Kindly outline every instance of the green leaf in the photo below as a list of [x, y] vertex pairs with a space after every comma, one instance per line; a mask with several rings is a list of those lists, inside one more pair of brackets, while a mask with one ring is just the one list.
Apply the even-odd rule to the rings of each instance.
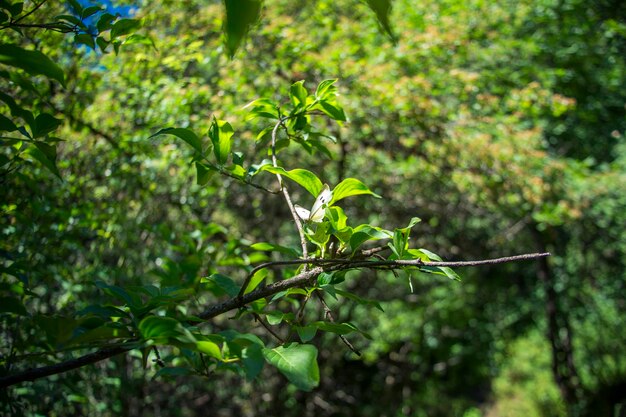
[[337, 83], [337, 79], [329, 79], [321, 82], [318, 86], [315, 93], [315, 97], [318, 99], [325, 99], [334, 96], [336, 93], [337, 88], [333, 85], [336, 81]]
[[153, 316], [146, 316], [140, 323], [138, 327], [141, 334], [144, 339], [151, 339], [160, 344], [171, 343], [172, 341], [176, 341], [188, 344], [196, 344], [197, 341], [193, 335], [177, 320], [169, 317]]
[[[261, 98], [253, 101], [244, 106], [244, 110], [249, 108], [250, 115], [246, 118], [249, 120], [260, 117], [278, 120], [280, 116], [278, 110], [279, 106], [274, 101], [265, 98]], [[256, 140], [258, 141], [262, 139], [266, 135], [272, 132], [273, 128], [272, 126], [266, 128], [257, 136]]]
[[149, 137], [149, 139], [161, 134], [166, 134], [173, 135], [181, 139], [187, 143], [197, 151], [202, 153], [202, 144], [201, 139], [197, 137], [195, 133], [189, 129], [183, 128], [164, 128]]
[[158, 370], [155, 374], [153, 378], [162, 377], [173, 377], [193, 375], [195, 373], [191, 369], [183, 367], [165, 367]]
[[291, 85], [289, 94], [292, 101], [294, 107], [303, 106], [306, 104], [306, 100], [308, 95], [307, 91], [303, 85], [305, 80], [301, 80]]
[[24, 2], [18, 2], [11, 4], [4, 4], [4, 2], [3, 1], [2, 7], [9, 11], [12, 17], [17, 17], [21, 12], [22, 14]]
[[234, 282], [230, 277], [220, 274], [214, 274], [204, 280], [211, 285], [212, 284], [215, 288], [219, 289], [218, 293], [220, 292], [228, 295], [231, 297], [237, 296], [240, 290], [239, 285]]
[[349, 242], [352, 253], [354, 253], [361, 245], [367, 241], [372, 240], [376, 240], [380, 239], [391, 238], [392, 234], [387, 231], [377, 227], [373, 227], [369, 225], [361, 225], [355, 228]]
[[277, 325], [286, 320], [291, 320], [295, 319], [293, 313], [286, 313], [279, 311], [271, 311], [266, 313], [266, 318], [267, 320], [270, 325]]
[[259, 20], [262, 2], [259, 0], [224, 0], [226, 16], [224, 20], [224, 25], [223, 30], [225, 37], [225, 43], [230, 58], [233, 58], [241, 43], [251, 27], [254, 24]]
[[252, 291], [257, 288], [260, 283], [264, 281], [268, 274], [268, 270], [266, 269], [261, 269], [257, 271], [256, 271], [250, 280], [246, 289], [245, 290], [244, 294], [246, 294]]
[[10, 297], [0, 297], [0, 313], [11, 313], [19, 315], [27, 316], [28, 314], [22, 302], [16, 298]]
[[102, 6], [91, 6], [84, 9], [81, 14], [81, 19], [85, 19], [97, 13], [102, 10]]
[[72, 318], [57, 316], [51, 316], [39, 315], [34, 318], [35, 323], [43, 330], [46, 336], [48, 343], [56, 347], [63, 345], [72, 337], [74, 331], [78, 325], [78, 321]]
[[365, 299], [360, 297], [353, 293], [342, 290], [335, 288], [335, 292], [341, 296], [349, 299], [356, 302], [361, 305], [373, 306], [382, 312], [384, 312], [383, 308], [378, 301], [374, 300]]
[[263, 368], [265, 363], [263, 354], [262, 347], [256, 344], [254, 344], [242, 350], [241, 356], [243, 368], [246, 375], [246, 379], [250, 381], [257, 377], [261, 372]]
[[38, 138], [44, 136], [49, 133], [55, 130], [62, 124], [62, 120], [54, 118], [52, 115], [46, 113], [42, 113], [35, 118], [34, 122], [31, 126], [33, 135], [33, 138]]
[[17, 130], [17, 126], [8, 118], [5, 116], [0, 114], [0, 131], [4, 131], [11, 132]]
[[62, 179], [61, 175], [56, 165], [56, 161], [54, 159], [50, 159], [46, 153], [48, 153], [41, 150], [42, 148], [45, 149], [45, 145], [50, 147], [52, 146], [41, 142], [36, 142], [34, 147], [29, 147], [27, 152], [32, 158], [36, 160], [52, 173], [60, 179]]
[[180, 324], [177, 320], [167, 317], [149, 316], [144, 318], [139, 325], [139, 329], [143, 337], [147, 339], [154, 338], [166, 338], [176, 336], [178, 333], [178, 328]]
[[311, 194], [316, 197], [318, 196], [323, 187], [321, 180], [313, 173], [307, 170], [298, 168], [288, 171], [281, 167], [276, 167], [269, 165], [262, 167], [262, 170], [275, 174], [279, 174], [293, 180], [304, 188]]
[[120, 36], [126, 35], [131, 33], [136, 29], [140, 27], [141, 23], [138, 19], [120, 19], [112, 25], [111, 30], [111, 38], [112, 40]]
[[197, 174], [197, 184], [202, 186], [206, 185], [217, 171], [213, 166], [204, 164], [200, 162], [196, 161], [195, 163]]
[[139, 299], [137, 295], [128, 293], [125, 289], [114, 285], [109, 285], [101, 281], [96, 281], [95, 283], [96, 287], [100, 288], [107, 294], [125, 302], [129, 307], [135, 307], [139, 305]]
[[97, 24], [96, 26], [99, 32], [103, 32], [109, 29], [113, 26], [113, 21], [117, 20], [116, 19], [116, 16], [112, 14], [108, 13], [104, 13], [98, 20]]
[[106, 325], [91, 329], [89, 329], [73, 337], [69, 342], [73, 345], [78, 345], [100, 341], [110, 341], [114, 339], [132, 337], [132, 334], [126, 328], [106, 326]]
[[302, 342], [305, 343], [313, 339], [315, 336], [317, 332], [317, 327], [315, 326], [308, 325], [303, 327], [299, 326], [295, 326], [295, 328]]
[[68, 2], [73, 10], [75, 12], [80, 15], [83, 11], [83, 8], [79, 2], [80, 1], [74, 0], [68, 0]]
[[394, 43], [396, 42], [395, 34], [394, 36], [391, 25], [389, 20], [391, 12], [392, 6], [391, 0], [366, 0], [370, 8], [375, 12], [378, 22]]
[[[33, 124], [35, 119], [31, 112], [17, 105], [14, 99], [10, 96], [1, 91], [0, 92], [0, 98], [9, 108], [12, 116], [21, 118], [30, 124]], [[24, 135], [30, 137], [27, 133]]]
[[318, 386], [319, 382], [319, 370], [317, 362], [317, 350], [315, 346], [311, 345], [303, 345], [296, 343], [277, 347], [273, 349], [263, 349], [263, 354], [268, 363], [276, 367], [292, 383], [299, 389], [305, 391], [309, 391]]
[[441, 257], [438, 255], [426, 249], [422, 248], [418, 249], [418, 250], [426, 255], [428, 259], [426, 260], [443, 261]]
[[315, 322], [309, 324], [312, 326], [314, 326], [323, 331], [335, 333], [341, 335], [348, 334], [354, 332], [359, 332], [359, 330], [353, 325], [349, 323], [336, 323], [320, 321]]
[[319, 102], [317, 107], [324, 113], [330, 117], [334, 120], [343, 121], [347, 120], [344, 110], [338, 105], [325, 100]]
[[250, 245], [251, 249], [259, 251], [273, 251], [285, 254], [295, 258], [299, 257], [301, 253], [298, 249], [273, 244], [266, 242], [260, 242]]
[[[83, 22], [78, 17], [71, 15], [65, 14], [61, 14], [63, 15], [59, 15], [54, 19], [59, 20], [64, 20], [68, 22], [69, 22], [68, 27], [72, 25], [79, 27], [84, 30], [87, 29]], [[60, 23], [65, 24], [65, 21]]]
[[74, 37], [75, 42], [78, 44], [84, 44], [88, 46], [93, 49], [97, 48], [96, 47], [94, 39], [92, 35], [88, 34], [79, 34]]
[[333, 191], [333, 199], [330, 204], [331, 205], [341, 200], [342, 199], [350, 196], [367, 194], [373, 196], [377, 198], [381, 198], [380, 196], [374, 193], [364, 184], [360, 181], [354, 178], [347, 178], [337, 185]]
[[227, 162], [231, 149], [231, 138], [235, 132], [232, 127], [227, 121], [218, 120], [214, 118], [209, 131], [209, 136], [213, 144], [214, 154], [219, 164], [224, 164]]
[[47, 77], [58, 81], [65, 87], [65, 82], [63, 70], [45, 55], [39, 51], [33, 50], [27, 50], [12, 44], [0, 44], [0, 63], [22, 69], [32, 75], [43, 75]]
[[201, 340], [196, 343], [196, 349], [201, 352], [211, 357], [215, 358], [219, 360], [223, 360], [220, 348], [218, 344], [208, 340]]
[[106, 49], [109, 44], [109, 42], [105, 40], [105, 39], [101, 37], [97, 37], [96, 40], [96, 42], [98, 46], [102, 52], [106, 52]]
[[448, 267], [423, 266], [420, 266], [419, 269], [420, 271], [433, 274], [445, 276], [450, 279], [457, 281], [461, 281], [460, 276], [450, 268]]

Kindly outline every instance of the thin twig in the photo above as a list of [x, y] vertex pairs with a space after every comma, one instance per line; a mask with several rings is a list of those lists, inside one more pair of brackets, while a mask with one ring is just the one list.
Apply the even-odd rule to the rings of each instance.
[[27, 17], [33, 13], [41, 7], [47, 0], [43, 0], [38, 4], [36, 4], [36, 6], [28, 12], [15, 20], [10, 23], [13, 23], [14, 24], [19, 22]]
[[253, 315], [258, 322], [274, 337], [282, 344], [284, 344], [285, 343], [283, 339], [275, 332], [269, 326], [269, 325], [264, 322], [263, 318], [260, 317], [257, 313], [253, 313]]
[[[315, 293], [317, 297], [322, 305], [324, 310], [326, 319], [334, 323], [335, 321], [334, 317], [331, 310], [324, 300], [323, 296], [320, 292], [316, 291]], [[358, 356], [361, 356], [361, 353], [349, 342], [345, 336], [340, 334], [339, 336], [343, 343], [354, 353]]]
[[[250, 277], [260, 270], [273, 266], [306, 264], [326, 266], [337, 265], [344, 267], [344, 269], [367, 267], [375, 268], [381, 266], [422, 266], [445, 267], [462, 267], [488, 265], [535, 259], [550, 256], [550, 253], [531, 253], [499, 258], [482, 260], [464, 261], [422, 261], [421, 259], [409, 260], [383, 260], [349, 259], [319, 259], [315, 258], [271, 261], [258, 265], [247, 275]], [[374, 256], [379, 250], [371, 252], [370, 256]]]
[[[296, 211], [286, 187], [280, 174], [276, 174], [279, 184], [296, 225], [300, 238], [303, 258], [308, 258], [307, 244], [302, 223]], [[275, 168], [278, 167], [276, 153], [276, 140], [278, 129], [281, 125], [284, 126], [282, 117], [274, 127], [272, 131], [272, 140], [271, 145], [272, 163]]]

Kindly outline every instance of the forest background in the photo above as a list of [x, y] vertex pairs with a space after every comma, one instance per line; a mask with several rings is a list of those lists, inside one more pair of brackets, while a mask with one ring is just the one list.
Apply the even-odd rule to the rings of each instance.
[[[623, 415], [626, 411], [625, 299], [626, 219], [626, 5], [618, 0], [431, 1], [342, 1], [243, 1], [234, 9], [231, 1], [143, 2], [0, 2], [1, 214], [0, 273], [0, 379], [135, 339], [128, 351], [78, 369], [1, 388], [3, 415], [167, 415], [508, 416]], [[195, 333], [195, 315], [229, 294], [258, 263], [300, 254], [298, 235], [285, 200], [260, 188], [276, 189], [275, 169], [261, 172], [272, 130], [256, 100], [263, 97], [285, 108], [333, 81], [327, 105], [285, 127], [279, 151], [286, 169], [307, 169], [332, 186], [355, 176], [367, 185], [362, 194], [341, 203], [350, 220], [381, 228], [368, 232], [372, 241], [391, 229], [395, 256], [398, 236], [413, 248], [427, 248], [447, 260], [485, 259], [527, 252], [552, 252], [550, 258], [456, 270], [462, 281], [447, 279], [455, 275], [361, 269], [316, 285], [326, 295], [324, 304], [302, 293], [284, 294], [273, 310], [257, 304], [218, 316], [205, 325], [206, 339]], [[314, 362], [298, 363], [293, 374], [271, 358], [278, 341], [296, 337], [304, 344], [290, 346]], [[307, 196], [298, 179], [289, 184], [294, 200], [309, 208], [319, 189]], [[208, 135], [216, 151], [214, 165], [199, 159], [205, 148], [197, 142]], [[257, 278], [277, 281], [299, 273], [295, 265]], [[327, 304], [337, 323], [321, 320]], [[416, 216], [409, 241], [405, 225]], [[432, 252], [418, 252], [428, 260], [436, 259]]]

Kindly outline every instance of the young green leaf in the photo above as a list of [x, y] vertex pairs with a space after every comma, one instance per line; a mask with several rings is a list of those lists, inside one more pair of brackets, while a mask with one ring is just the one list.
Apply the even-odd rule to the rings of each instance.
[[315, 97], [320, 100], [326, 99], [335, 96], [337, 88], [333, 85], [336, 81], [337, 83], [337, 79], [328, 79], [321, 82], [318, 86], [315, 93]]
[[[267, 118], [272, 119], [279, 119], [280, 115], [278, 110], [279, 106], [273, 101], [269, 99], [262, 98], [253, 101], [244, 106], [244, 110], [249, 108], [250, 115], [246, 118], [249, 120], [259, 117]], [[259, 141], [266, 133], [270, 133], [274, 128], [271, 126], [262, 131], [257, 137], [256, 140]]]
[[377, 198], [382, 198], [373, 192], [364, 184], [360, 181], [354, 178], [347, 178], [338, 184], [333, 191], [333, 199], [330, 204], [331, 205], [339, 201], [344, 198], [351, 196], [367, 194], [371, 195]]
[[341, 121], [346, 121], [347, 118], [343, 109], [338, 104], [325, 100], [321, 100], [316, 107], [319, 107], [320, 110], [334, 120]]
[[218, 163], [222, 165], [226, 163], [231, 151], [231, 139], [234, 133], [232, 126], [228, 122], [221, 120], [214, 119], [209, 130], [209, 136], [213, 144], [214, 154]]
[[275, 174], [279, 174], [293, 180], [304, 188], [315, 197], [317, 197], [321, 191], [323, 187], [321, 180], [313, 173], [307, 170], [298, 168], [288, 171], [281, 167], [275, 167], [267, 164], [260, 169]]
[[246, 288], [244, 294], [246, 294], [252, 291], [257, 288], [260, 283], [264, 281], [268, 274], [268, 270], [266, 269], [257, 270], [250, 280], [247, 287]]
[[303, 85], [305, 80], [301, 80], [291, 85], [289, 94], [294, 107], [298, 108], [300, 106], [304, 106], [306, 103], [306, 99], [308, 95], [307, 91]]
[[353, 232], [352, 236], [350, 238], [349, 243], [352, 254], [365, 242], [371, 240], [377, 240], [381, 239], [390, 238], [393, 236], [390, 232], [380, 228], [365, 224], [356, 227]]
[[216, 359], [221, 360], [223, 359], [219, 345], [209, 340], [201, 340], [196, 343], [196, 350]]

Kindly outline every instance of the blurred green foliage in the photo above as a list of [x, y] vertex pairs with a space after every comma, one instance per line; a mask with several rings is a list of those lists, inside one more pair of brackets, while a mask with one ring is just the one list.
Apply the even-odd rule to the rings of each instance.
[[[343, 207], [349, 218], [391, 229], [417, 215], [423, 220], [412, 231], [411, 247], [427, 247], [449, 259], [473, 259], [547, 250], [553, 253], [547, 264], [527, 263], [463, 270], [461, 284], [420, 273], [411, 278], [373, 271], [350, 272], [337, 287], [381, 304], [326, 298], [338, 318], [373, 336], [371, 341], [355, 333], [346, 336], [364, 355], [358, 360], [332, 332], [314, 336], [321, 383], [311, 392], [298, 391], [271, 367], [256, 371], [248, 366], [240, 376], [207, 372], [207, 377], [189, 376], [184, 369], [194, 358], [164, 349], [165, 369], [137, 351], [78, 370], [10, 388], [0, 393], [3, 414], [30, 415], [221, 415], [497, 416], [614, 415], [625, 402], [626, 371], [623, 324], [626, 283], [626, 88], [626, 11], [620, 1], [543, 0], [514, 2], [458, 1], [394, 2], [386, 22], [383, 2], [322, 1], [276, 1], [263, 3], [259, 22], [223, 41], [227, 7], [220, 2], [136, 2], [132, 15], [115, 17], [115, 9], [97, 11], [94, 31], [84, 20], [85, 4], [46, 2], [23, 23], [46, 21], [45, 16], [61, 16], [60, 33], [35, 27], [9, 28], [5, 22], [25, 12], [2, 7], [0, 43], [43, 54], [51, 60], [44, 66], [12, 65], [19, 51], [0, 46], [0, 106], [2, 110], [0, 288], [1, 372], [60, 362], [92, 345], [125, 336], [113, 327], [100, 334], [88, 333], [95, 327], [93, 305], [121, 306], [115, 287], [144, 291], [138, 306], [179, 318], [197, 314], [217, 299], [204, 292], [190, 303], [177, 303], [177, 293], [159, 294], [169, 301], [148, 305], [146, 292], [176, 287], [184, 294], [208, 284], [201, 278], [224, 272], [243, 280], [245, 268], [274, 257], [250, 245], [263, 241], [298, 248], [298, 239], [283, 201], [226, 176], [198, 176], [194, 149], [171, 135], [152, 136], [163, 128], [174, 127], [207, 135], [215, 117], [236, 127], [232, 142], [249, 162], [269, 157], [255, 139], [267, 125], [242, 106], [262, 97], [284, 105], [291, 84], [301, 80], [310, 92], [321, 80], [337, 78], [347, 121], [339, 125], [324, 118], [315, 119], [316, 130], [333, 138], [328, 154], [289, 147], [280, 152], [283, 162], [318, 173], [322, 181], [333, 185], [348, 177], [362, 178], [382, 199], [347, 200]], [[230, 321], [235, 312], [216, 318], [205, 327], [216, 334], [227, 329], [269, 338], [265, 329], [249, 317]], [[228, 332], [219, 340], [203, 340], [207, 353], [218, 343], [277, 360], [262, 344]], [[307, 202], [307, 192], [294, 190], [294, 200]], [[258, 179], [264, 187], [274, 185], [269, 174]], [[80, 345], [67, 344], [76, 334], [85, 335]], [[306, 310], [307, 321], [315, 321], [320, 311]], [[176, 339], [180, 329], [163, 322]], [[296, 271], [273, 272], [278, 280]], [[295, 381], [315, 379], [313, 373]]]

